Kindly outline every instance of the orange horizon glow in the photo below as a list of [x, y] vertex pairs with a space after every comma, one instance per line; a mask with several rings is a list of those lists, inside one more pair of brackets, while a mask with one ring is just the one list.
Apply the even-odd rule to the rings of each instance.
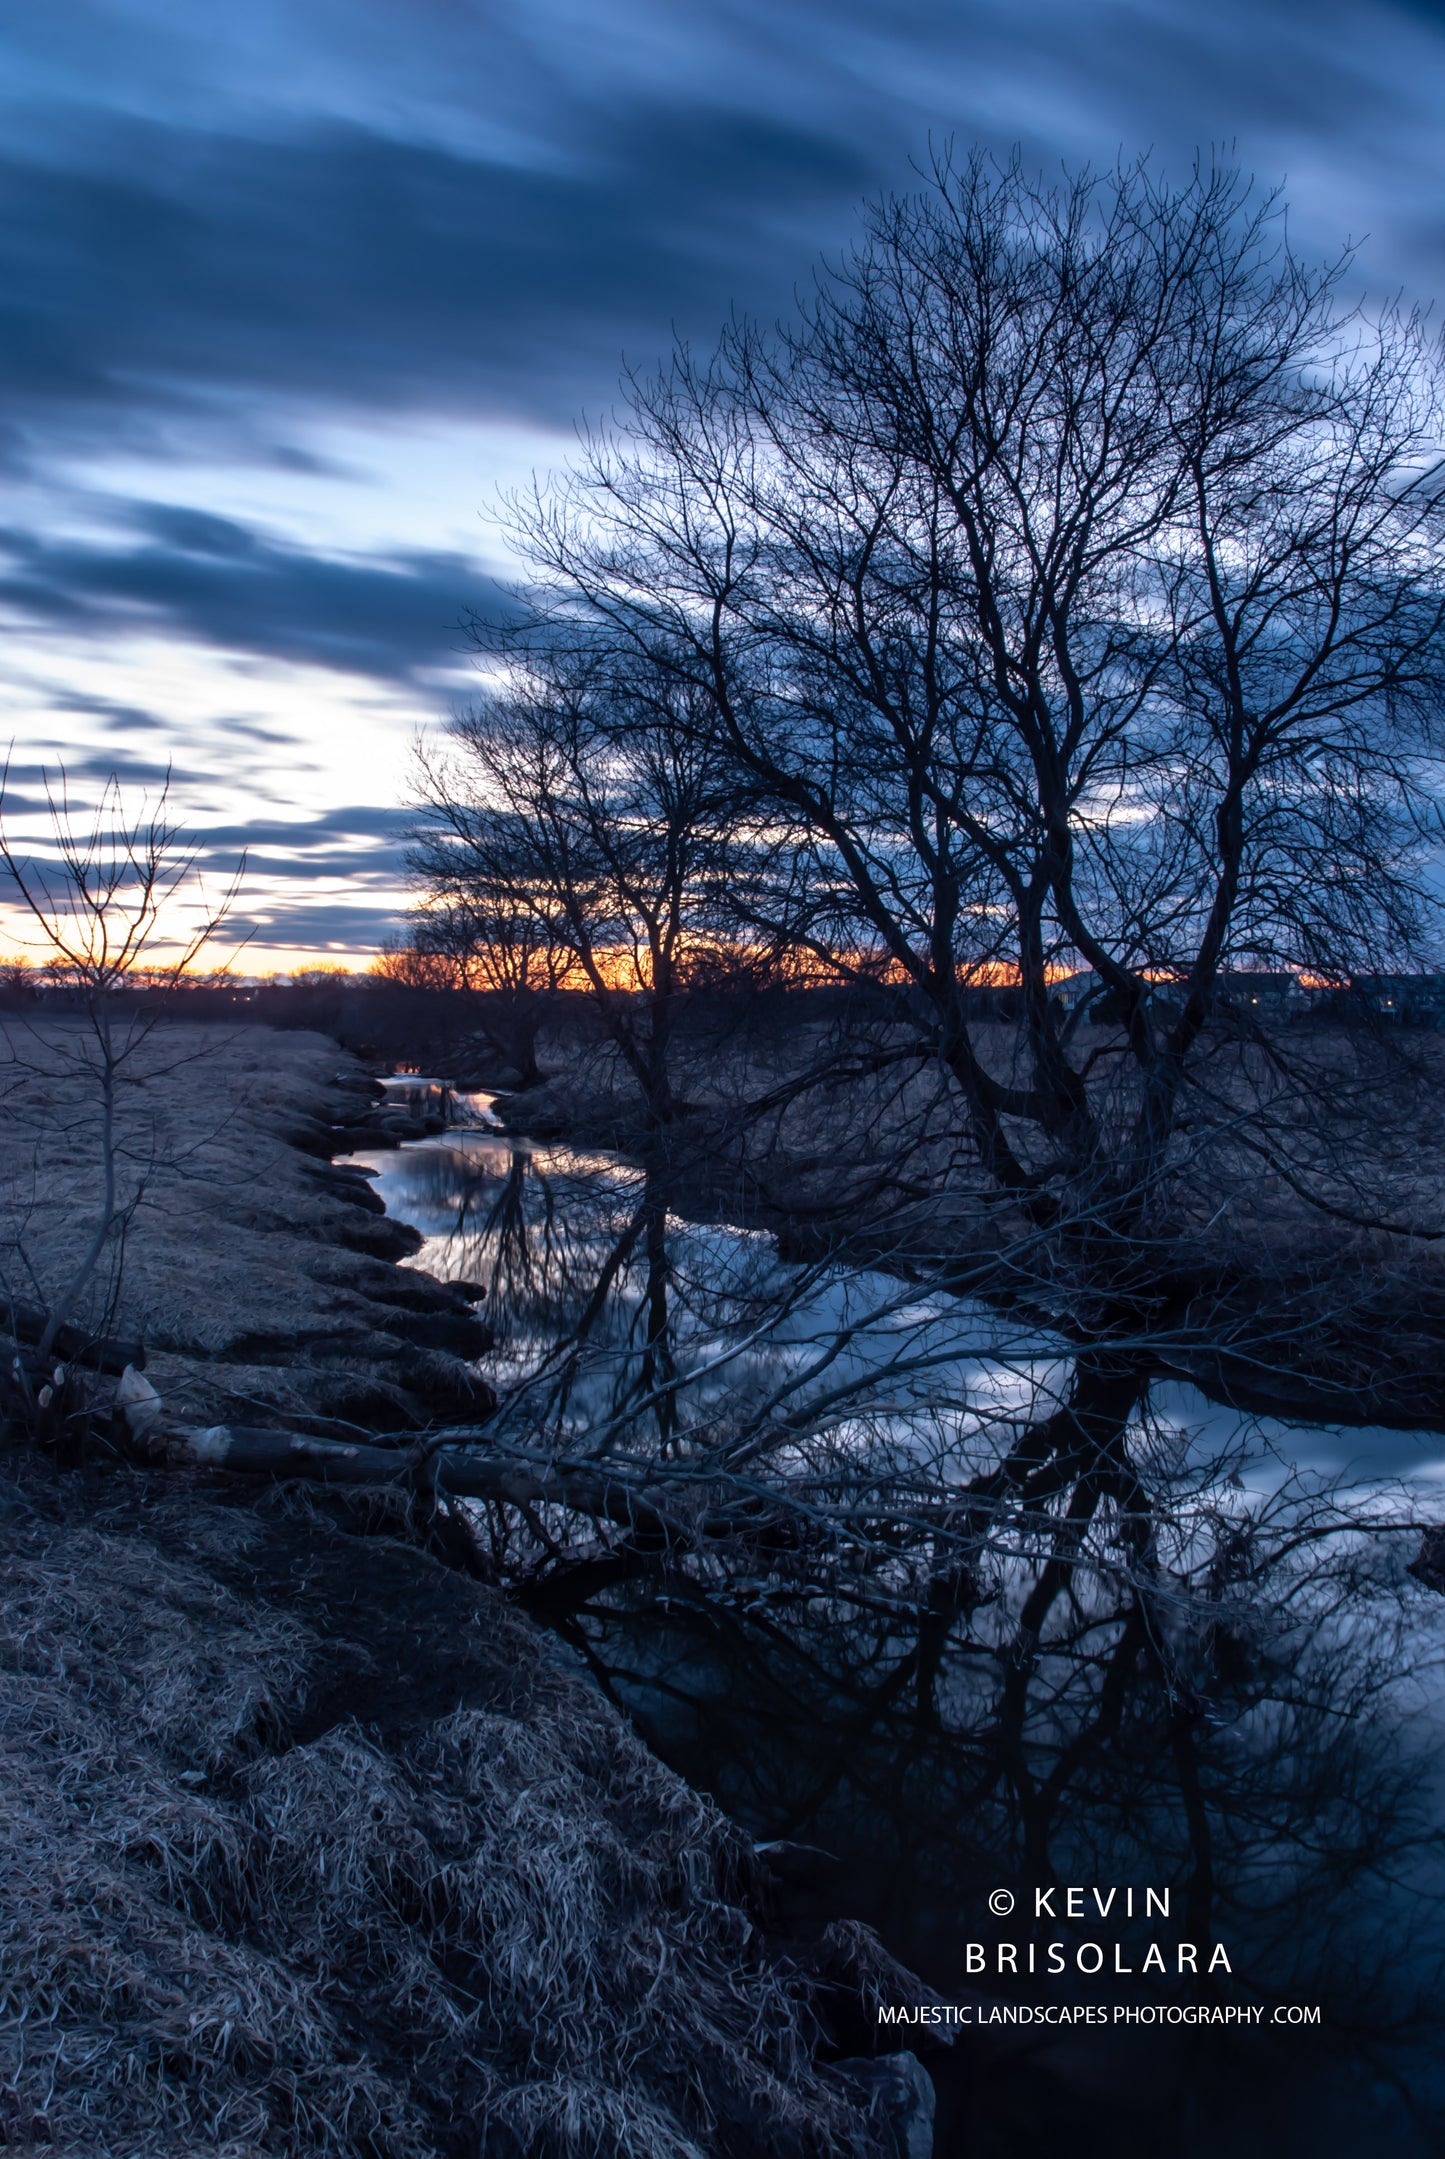
[[[248, 944], [211, 967], [201, 958], [183, 971], [183, 979], [197, 983], [229, 979], [242, 983], [277, 976], [289, 977], [314, 970], [346, 975], [364, 975], [372, 971], [381, 956], [379, 949], [369, 948], [355, 952], [338, 948], [270, 947]], [[48, 961], [26, 950], [0, 951], [0, 968], [20, 967], [38, 978], [47, 971]], [[157, 956], [154, 971], [165, 972], [165, 957]], [[143, 964], [136, 972], [143, 975], [147, 970]]]
[[[842, 955], [832, 964], [812, 953], [793, 951], [775, 962], [778, 974], [789, 983], [814, 986], [835, 983], [852, 971], [882, 984], [902, 986], [914, 978], [898, 958], [872, 959], [862, 954]], [[605, 990], [627, 992], [651, 990], [651, 971], [645, 956], [621, 947], [594, 949], [593, 962]], [[759, 944], [737, 945], [714, 939], [701, 939], [682, 945], [674, 954], [674, 966], [683, 984], [693, 963], [768, 963], [770, 949]], [[956, 979], [965, 987], [1015, 987], [1022, 981], [1021, 970], [1014, 961], [992, 960], [961, 964]], [[554, 957], [556, 988], [586, 991], [592, 987], [591, 976], [577, 957]], [[1052, 963], [1044, 969], [1049, 984], [1069, 979], [1081, 970]], [[446, 955], [437, 955], [444, 966]]]
[[[246, 986], [276, 978], [291, 979], [312, 972], [354, 978], [376, 974], [389, 954], [381, 948], [314, 947], [247, 943], [211, 967], [203, 956], [183, 971], [183, 979], [196, 983], [231, 981]], [[594, 954], [604, 988], [631, 993], [650, 989], [649, 970], [630, 952], [614, 947]], [[690, 961], [765, 960], [768, 952], [762, 946], [730, 946], [718, 941], [700, 940], [676, 954], [676, 969], [685, 986]], [[780, 976], [794, 984], [819, 986], [838, 981], [848, 963], [829, 964], [811, 954], [790, 953], [779, 965]], [[957, 980], [964, 987], [1017, 987], [1023, 977], [1013, 961], [992, 960], [959, 966]], [[879, 983], [900, 986], [913, 979], [906, 967], [893, 956], [877, 966], [855, 956], [851, 966]], [[592, 987], [591, 977], [574, 955], [563, 962], [558, 956], [555, 986], [563, 991], [584, 992]], [[1283, 968], [1308, 992], [1348, 988], [1348, 976], [1331, 976], [1310, 970]], [[0, 949], [0, 969], [20, 968], [39, 977], [47, 970], [46, 960], [25, 949]], [[1045, 966], [1045, 981], [1051, 986], [1092, 970], [1052, 963]], [[1151, 982], [1183, 981], [1187, 969], [1157, 967], [1141, 970], [1141, 978]], [[165, 972], [165, 958], [158, 953], [155, 972]]]

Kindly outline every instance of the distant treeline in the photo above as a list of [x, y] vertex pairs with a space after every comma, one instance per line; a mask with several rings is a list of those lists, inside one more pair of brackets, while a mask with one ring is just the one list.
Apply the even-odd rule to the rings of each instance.
[[[555, 989], [518, 993], [402, 982], [381, 970], [363, 973], [318, 968], [256, 981], [212, 977], [179, 983], [134, 981], [115, 995], [116, 1009], [158, 1007], [190, 1020], [232, 1021], [325, 1033], [362, 1058], [389, 1069], [398, 1064], [435, 1071], [462, 1084], [504, 1084], [516, 1076], [514, 1047], [519, 1021], [564, 1043], [590, 1040], [599, 1030], [592, 997], [583, 990]], [[840, 1018], [843, 1010], [875, 1020], [903, 1007], [906, 992], [894, 986], [759, 986], [740, 976], [737, 981], [698, 988], [685, 1001], [699, 1020], [748, 1012], [781, 1030]], [[0, 1011], [60, 1014], [77, 1001], [71, 987], [50, 973], [12, 967], [0, 968]], [[980, 991], [980, 998], [996, 1000], [1000, 1013], [1011, 1012], [1010, 993]]]
[[[381, 1068], [402, 1064], [478, 1085], [505, 1084], [519, 1077], [515, 1047], [521, 1005], [532, 1037], [545, 1033], [555, 1045], [582, 1044], [599, 1032], [592, 998], [583, 990], [551, 989], [520, 993], [401, 980], [384, 968], [365, 973], [315, 968], [256, 981], [211, 977], [180, 984], [137, 982], [120, 994], [122, 1003], [141, 1009], [161, 1004], [190, 1020], [232, 1021], [322, 1032]], [[1291, 1025], [1445, 1027], [1445, 973], [1372, 976], [1341, 984], [1310, 983], [1280, 971], [1239, 970], [1225, 977], [1217, 1025]], [[830, 985], [754, 981], [743, 971], [735, 979], [711, 981], [686, 994], [681, 1002], [704, 1027], [746, 1010], [751, 1021], [781, 1035], [845, 1020], [906, 1024], [915, 995], [908, 985], [889, 983]], [[0, 966], [0, 1011], [64, 1012], [75, 999], [69, 986], [46, 971]], [[1062, 978], [1054, 995], [1087, 1026], [1118, 1025], [1117, 1001], [1088, 974]], [[1013, 1025], [1023, 1021], [1023, 993], [1017, 985], [988, 983], [962, 993], [970, 1018]], [[1172, 987], [1161, 982], [1155, 995], [1167, 1003]]]

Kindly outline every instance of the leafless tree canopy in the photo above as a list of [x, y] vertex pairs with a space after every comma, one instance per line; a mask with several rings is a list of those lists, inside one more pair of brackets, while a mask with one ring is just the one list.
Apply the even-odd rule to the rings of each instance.
[[518, 959], [531, 955], [532, 976], [590, 990], [656, 1126], [673, 1115], [669, 1049], [676, 1000], [722, 927], [720, 870], [728, 810], [721, 765], [690, 687], [634, 658], [552, 652], [508, 692], [492, 696], [453, 729], [451, 754], [420, 763], [425, 821], [412, 856], [434, 902], [466, 915], [473, 966], [493, 987], [530, 988]]
[[[671, 674], [756, 805], [759, 875], [740, 897], [761, 928], [802, 942], [839, 973], [876, 954], [913, 987], [990, 1179], [1030, 1207], [1139, 1208], [1167, 1167], [1182, 1094], [1227, 968], [1301, 966], [1329, 975], [1397, 963], [1420, 948], [1424, 902], [1414, 873], [1441, 675], [1439, 385], [1436, 354], [1419, 321], [1388, 312], [1374, 322], [1337, 304], [1338, 274], [1310, 270], [1290, 252], [1278, 206], [1218, 172], [1169, 190], [1140, 166], [1051, 188], [977, 157], [873, 212], [867, 234], [793, 326], [772, 337], [737, 327], [706, 362], [686, 354], [636, 392], [627, 430], [598, 438], [570, 485], [523, 508], [520, 522], [551, 598], [542, 635], [601, 640]], [[1075, 1029], [1048, 993], [1058, 968], [1090, 968], [1120, 1009], [1136, 1085], [1133, 1115], [1106, 1132], [1092, 1113]], [[966, 985], [1004, 971], [1022, 990], [1027, 1054], [1016, 1078], [990, 1073], [966, 1017]]]
[[[875, 1718], [904, 1697], [975, 1734], [970, 1805], [1008, 1791], [1037, 1871], [1066, 1793], [1125, 1728], [1129, 1688], [1150, 1688], [1202, 1911], [1212, 1895], [1201, 1718], [1210, 1693], [1261, 1704], [1274, 1682], [1227, 1678], [1223, 1605], [1374, 1596], [1355, 1560], [1305, 1565], [1352, 1534], [1350, 1510], [1316, 1491], [1282, 1496], [1244, 1530], [1221, 1463], [1187, 1466], [1150, 1442], [1150, 1382], [1226, 1338], [1258, 1374], [1357, 1294], [1308, 1249], [1317, 1229], [1420, 1247], [1441, 1230], [1419, 1187], [1420, 1075], [1333, 1030], [1282, 1031], [1248, 984], [1284, 970], [1323, 985], [1430, 964], [1435, 933], [1423, 864], [1445, 676], [1441, 356], [1419, 317], [1344, 304], [1345, 261], [1315, 269], [1292, 250], [1279, 200], [1213, 168], [1168, 186], [1143, 163], [1048, 184], [979, 156], [938, 162], [915, 192], [875, 205], [860, 241], [776, 332], [745, 323], [630, 388], [624, 420], [591, 436], [572, 475], [514, 506], [533, 581], [527, 629], [490, 634], [494, 687], [424, 767], [417, 864], [434, 908], [512, 909], [589, 986], [645, 1107], [642, 1182], [566, 1345], [504, 1400], [494, 1434], [534, 1463], [541, 1516], [497, 1530], [496, 1563], [521, 1566], [538, 1604], [568, 1614], [645, 1577], [753, 1613], [760, 1636], [808, 1658], [786, 1612], [831, 1613]], [[754, 1162], [767, 1119], [813, 1118], [811, 1197], [866, 1238], [875, 1312], [813, 1315], [772, 1391], [756, 1384], [764, 1294], [752, 1288], [690, 1348], [665, 1192], [690, 1125], [674, 1072], [690, 956], [709, 946], [750, 956], [797, 983], [865, 986], [864, 1019], [810, 1028], [798, 1069], [734, 1096]], [[1008, 1414], [950, 1400], [936, 1308], [906, 1316], [918, 1287], [1004, 1300], [1054, 1343], [1061, 1362]], [[612, 1475], [613, 1525], [584, 1550], [566, 1548], [567, 1485]], [[932, 1375], [940, 1422], [928, 1446], [898, 1401]], [[861, 1328], [885, 1326], [895, 1347], [865, 1375], [849, 1367]], [[628, 1282], [637, 1320], [623, 1342], [598, 1317]], [[810, 1289], [796, 1273], [782, 1296], [791, 1328]], [[720, 1394], [728, 1360], [751, 1377]]]

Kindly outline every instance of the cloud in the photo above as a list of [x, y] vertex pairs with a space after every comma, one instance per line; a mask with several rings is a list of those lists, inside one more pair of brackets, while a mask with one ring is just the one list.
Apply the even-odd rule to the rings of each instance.
[[53, 812], [68, 812], [77, 828], [92, 820], [103, 788], [113, 779], [131, 794], [125, 806], [132, 820], [140, 814], [144, 804], [154, 805], [167, 783], [169, 768], [166, 762], [144, 757], [122, 748], [109, 747], [102, 751], [82, 746], [63, 758], [35, 759], [12, 747], [6, 771], [5, 806], [10, 814], [28, 813], [44, 817], [48, 829]]
[[1025, 12], [996, 0], [919, 0], [880, 17], [860, 0], [780, 0], [680, 12], [639, 0], [602, 0], [584, 15], [547, 0], [510, 25], [488, 10], [350, 0], [343, 20], [326, 0], [257, 7], [199, 39], [147, 0], [127, 0], [61, 23], [12, 29], [17, 80], [34, 85], [28, 124], [9, 128], [0, 160], [0, 408], [13, 461], [77, 432], [161, 450], [219, 434], [241, 454], [303, 466], [315, 453], [295, 437], [296, 409], [460, 414], [554, 427], [611, 402], [623, 351], [645, 368], [681, 333], [707, 340], [734, 305], [771, 313], [850, 230], [858, 197], [907, 176], [931, 135], [1024, 144], [1044, 162], [1153, 146], [1176, 164], [1201, 144], [1231, 143], [1265, 176], [1312, 157], [1327, 237], [1374, 218], [1381, 171], [1395, 193], [1382, 253], [1393, 276], [1402, 246], [1433, 271], [1439, 244], [1419, 206], [1440, 203], [1433, 119], [1445, 79], [1438, 12], [1284, 0], [1266, 11], [1230, 0], [1207, 12], [1180, 0], [1042, 0]]
[[300, 902], [253, 913], [241, 912], [230, 918], [218, 947], [221, 951], [245, 938], [264, 945], [280, 943], [300, 948], [345, 944], [356, 950], [370, 950], [403, 921], [402, 907], [383, 909], [370, 895], [359, 905], [333, 901]]
[[[237, 908], [228, 918], [222, 946], [243, 938], [300, 949], [341, 944], [367, 951], [400, 923], [410, 899], [404, 852], [412, 816], [406, 809], [356, 803], [338, 807], [313, 818], [286, 819], [269, 816], [206, 823], [185, 834], [210, 891], [223, 891], [245, 856]], [[33, 784], [35, 772], [23, 769], [7, 792], [6, 809], [24, 858], [49, 866], [54, 860], [44, 794]], [[80, 759], [72, 777], [79, 781], [105, 777], [100, 759]], [[0, 909], [15, 907], [18, 895], [10, 878], [0, 864]], [[131, 785], [163, 779], [152, 768], [127, 768], [121, 777]], [[0, 950], [8, 949], [6, 923], [0, 919]]]
[[259, 818], [207, 824], [197, 835], [208, 861], [233, 861], [243, 849], [246, 855], [248, 876], [263, 883], [313, 883], [330, 878], [343, 878], [358, 887], [383, 887], [389, 896], [406, 883], [405, 852], [415, 815], [407, 809], [353, 804], [310, 819]]
[[57, 714], [70, 714], [83, 717], [91, 723], [99, 721], [122, 733], [156, 733], [165, 731], [166, 724], [159, 716], [136, 704], [100, 696], [52, 695], [47, 700], [48, 710]]
[[469, 613], [505, 614], [507, 596], [471, 561], [454, 553], [407, 553], [387, 559], [325, 555], [266, 537], [238, 520], [182, 507], [136, 502], [122, 511], [133, 539], [59, 537], [0, 527], [0, 608], [32, 621], [102, 635], [119, 630], [156, 627], [212, 646], [393, 680], [412, 679], [422, 670], [458, 664], [470, 649], [464, 625]]
[[581, 405], [610, 395], [626, 347], [650, 363], [669, 343], [671, 321], [709, 331], [731, 303], [768, 289], [798, 267], [798, 248], [766, 235], [779, 203], [858, 191], [867, 166], [847, 144], [752, 116], [634, 111], [571, 170], [534, 170], [391, 137], [358, 125], [304, 129], [266, 138], [203, 134], [154, 121], [111, 120], [66, 163], [53, 155], [0, 155], [0, 386], [13, 456], [34, 450], [32, 431], [93, 426], [101, 415], [142, 446], [207, 428], [259, 449], [258, 398], [322, 408], [448, 411], [565, 423]]
[[[1152, 147], [1172, 171], [1214, 143], [1268, 180], [1289, 177], [1295, 236], [1312, 251], [1366, 231], [1361, 276], [1426, 298], [1445, 265], [1445, 190], [1437, 152], [1445, 47], [1440, 0], [1050, 0], [718, 0], [537, 0], [509, 11], [460, 0], [251, 0], [240, 10], [187, 10], [168, 0], [73, 0], [11, 11], [0, 36], [0, 450], [11, 484], [0, 542], [0, 606], [13, 625], [5, 703], [17, 726], [75, 734], [78, 775], [109, 769], [156, 781], [144, 755], [164, 735], [207, 780], [213, 848], [247, 843], [278, 896], [269, 928], [301, 943], [365, 940], [399, 887], [404, 812], [359, 804], [302, 824], [245, 813], [263, 790], [271, 805], [357, 791], [362, 737], [378, 794], [397, 768], [377, 744], [437, 699], [433, 676], [466, 656], [465, 616], [506, 606], [469, 547], [472, 509], [491, 497], [493, 447], [612, 409], [622, 356], [646, 369], [680, 334], [705, 347], [729, 312], [786, 313], [820, 254], [847, 242], [860, 196], [909, 182], [908, 159], [953, 134], [1053, 166]], [[313, 714], [314, 678], [244, 715], [237, 671], [263, 676], [272, 661], [332, 671]], [[101, 661], [137, 628], [173, 645], [126, 676]], [[326, 888], [352, 878], [356, 908]], [[391, 450], [369, 463], [368, 429]]]

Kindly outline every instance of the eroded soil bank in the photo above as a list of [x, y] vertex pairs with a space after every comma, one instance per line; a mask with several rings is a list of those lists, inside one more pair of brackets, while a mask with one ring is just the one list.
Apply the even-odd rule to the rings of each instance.
[[[118, 1090], [117, 1157], [122, 1195], [137, 1194], [129, 1222], [71, 1316], [146, 1349], [146, 1374], [176, 1421], [202, 1424], [231, 1420], [327, 1431], [329, 1420], [377, 1432], [475, 1417], [490, 1401], [466, 1365], [488, 1342], [464, 1289], [394, 1263], [418, 1249], [416, 1233], [387, 1218], [366, 1177], [329, 1159], [378, 1131], [378, 1090], [357, 1060], [320, 1035], [165, 1023], [144, 1042]], [[76, 1068], [84, 1054], [84, 1022], [10, 1020], [0, 1031], [0, 1288], [23, 1305], [64, 1282], [100, 1202], [101, 1118], [93, 1078]]]
[[[195, 2154], [622, 2155], [645, 2159], [887, 2153], [891, 2135], [861, 2086], [827, 2071], [829, 2002], [916, 1998], [862, 1929], [820, 1926], [807, 1946], [769, 1934], [768, 1883], [750, 1847], [717, 1810], [656, 1761], [566, 1654], [490, 1592], [417, 1548], [405, 1496], [305, 1492], [35, 1453], [12, 1438], [0, 1468], [4, 1931], [0, 2144], [133, 2159]], [[179, 1028], [157, 1037], [155, 1066], [127, 1104], [126, 1147], [146, 1164], [108, 1331], [148, 1344], [148, 1373], [173, 1415], [199, 1420], [249, 1413], [298, 1429], [405, 1430], [478, 1412], [479, 1385], [465, 1363], [484, 1338], [464, 1293], [395, 1263], [416, 1241], [381, 1214], [364, 1178], [324, 1158], [376, 1133], [375, 1098], [360, 1067], [323, 1039], [245, 1029], [208, 1043]], [[95, 1193], [94, 1110], [43, 1033], [29, 1030], [10, 1056], [4, 1151], [8, 1294], [21, 1262], [38, 1296], [70, 1263]]]

